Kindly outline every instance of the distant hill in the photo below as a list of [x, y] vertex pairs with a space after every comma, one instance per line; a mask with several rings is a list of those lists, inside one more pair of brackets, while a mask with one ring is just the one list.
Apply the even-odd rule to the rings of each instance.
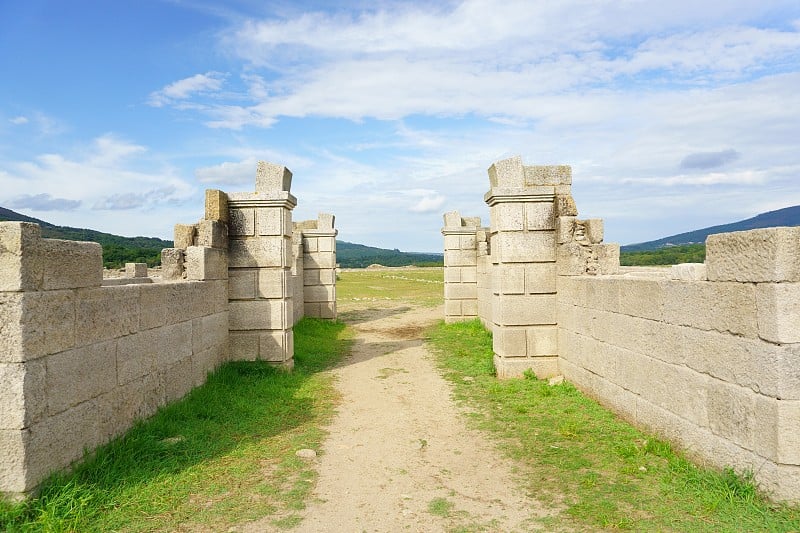
[[[103, 246], [104, 264], [107, 268], [119, 268], [126, 262], [147, 262], [151, 267], [160, 264], [160, 253], [163, 248], [172, 248], [173, 242], [156, 238], [140, 237], [124, 237], [88, 229], [59, 226], [0, 207], [0, 221], [20, 221], [37, 223], [41, 226], [43, 237], [69, 240], [98, 242]], [[426, 266], [443, 264], [443, 254], [435, 254], [408, 252], [371, 247], [337, 240], [337, 260], [343, 268], [363, 268], [373, 264], [380, 264], [386, 266], [406, 266], [411, 265]]]
[[666, 247], [693, 244], [702, 244], [708, 236], [712, 234], [780, 226], [800, 226], [800, 206], [793, 206], [760, 214], [752, 218], [732, 223], [700, 229], [647, 242], [628, 245], [621, 247], [621, 252], [637, 252], [653, 250]]
[[373, 247], [341, 241], [337, 241], [337, 262], [344, 268], [363, 268], [373, 264], [379, 264], [385, 266], [407, 266], [411, 265], [422, 266], [443, 266], [443, 254], [407, 252], [402, 252], [396, 249], [392, 250]]
[[88, 229], [54, 225], [45, 221], [24, 215], [0, 206], [0, 221], [20, 221], [40, 224], [43, 237], [68, 240], [97, 242], [102, 245], [104, 266], [108, 268], [119, 268], [127, 262], [145, 262], [152, 266], [160, 265], [160, 253], [163, 248], [169, 248], [173, 247], [173, 242], [156, 238], [144, 237], [124, 237]]

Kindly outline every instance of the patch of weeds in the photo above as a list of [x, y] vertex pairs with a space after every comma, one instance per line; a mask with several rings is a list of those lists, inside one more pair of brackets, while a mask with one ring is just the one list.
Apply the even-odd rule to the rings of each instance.
[[386, 379], [394, 375], [402, 373], [409, 373], [408, 370], [401, 368], [391, 368], [387, 367], [385, 368], [381, 368], [378, 373], [376, 377], [378, 379]]
[[[582, 394], [568, 382], [552, 385], [529, 372], [521, 379], [497, 380], [494, 375], [491, 335], [476, 321], [447, 324], [441, 323], [431, 329], [428, 338], [444, 374], [452, 383], [455, 396], [470, 406], [469, 420], [500, 438], [501, 448], [522, 467], [529, 482], [522, 490], [545, 502], [549, 501], [565, 509], [560, 515], [539, 520], [548, 530], [575, 529], [621, 529], [671, 531], [800, 531], [800, 508], [770, 502], [758, 493], [751, 475], [738, 475], [731, 470], [715, 471], [698, 467], [673, 450], [669, 443], [642, 433]], [[473, 381], [464, 382], [464, 375], [475, 377]]]
[[429, 502], [428, 507], [428, 512], [433, 515], [441, 517], [446, 518], [450, 516], [454, 506], [454, 504], [445, 498], [438, 497], [440, 498], [435, 498]]
[[289, 374], [263, 362], [235, 362], [224, 365], [208, 376], [206, 384], [190, 392], [184, 399], [161, 409], [150, 419], [137, 423], [129, 432], [100, 448], [68, 474], [55, 474], [44, 482], [39, 496], [21, 503], [0, 505], [0, 531], [117, 531], [195, 529], [223, 530], [230, 524], [303, 508], [317, 475], [293, 455], [298, 448], [319, 448], [325, 433], [322, 427], [330, 420], [338, 397], [330, 376], [319, 372], [334, 365], [349, 349], [349, 334], [341, 323], [306, 318], [295, 326], [295, 370]]

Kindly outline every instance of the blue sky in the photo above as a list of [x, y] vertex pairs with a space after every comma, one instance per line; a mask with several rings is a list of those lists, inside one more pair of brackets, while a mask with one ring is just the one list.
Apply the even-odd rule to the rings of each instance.
[[573, 190], [581, 216], [606, 219], [606, 240], [626, 244], [745, 218], [764, 211], [800, 204], [800, 2], [792, 1], [565, 1], [335, 2], [160, 0], [0, 0], [0, 205], [58, 224], [87, 227], [119, 234], [171, 237], [174, 223], [196, 221], [202, 214], [203, 190], [252, 191], [257, 159], [284, 164], [294, 172], [295, 220], [314, 218], [319, 211], [335, 213], [342, 240], [405, 250], [441, 251], [442, 212], [453, 210], [489, 221], [482, 194], [488, 189], [487, 167], [496, 160], [519, 154], [527, 164], [572, 164]]

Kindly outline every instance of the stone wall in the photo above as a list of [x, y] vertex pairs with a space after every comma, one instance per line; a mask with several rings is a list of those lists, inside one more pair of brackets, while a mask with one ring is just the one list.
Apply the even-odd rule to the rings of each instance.
[[191, 388], [204, 382], [208, 372], [228, 357], [228, 301], [226, 280], [118, 284], [102, 286], [102, 250], [97, 243], [88, 243], [42, 239], [38, 224], [1, 222], [0, 231], [0, 384], [0, 492], [19, 496], [35, 489], [44, 477], [82, 457], [84, 449], [93, 449], [125, 431], [135, 420], [153, 414], [157, 408], [186, 394]]
[[30, 494], [50, 472], [68, 467], [90, 450], [127, 430], [135, 420], [146, 417], [205, 381], [207, 374], [223, 361], [261, 359], [290, 369], [293, 363], [293, 324], [305, 314], [335, 319], [335, 235], [332, 215], [322, 215], [307, 229], [294, 233], [290, 212], [297, 202], [290, 192], [291, 174], [287, 168], [259, 161], [255, 193], [206, 192], [204, 217], [196, 224], [176, 224], [173, 248], [163, 250], [161, 276], [149, 278], [145, 264], [126, 264], [126, 278], [104, 280], [100, 244], [42, 239], [38, 224], [0, 222], [0, 493], [14, 498]]
[[[530, 368], [542, 379], [561, 373], [581, 390], [638, 425], [671, 440], [695, 458], [711, 465], [752, 471], [761, 488], [777, 499], [800, 502], [800, 228], [775, 228], [709, 236], [705, 264], [678, 265], [671, 268], [620, 268], [618, 245], [603, 243], [603, 225], [600, 219], [580, 220], [570, 189], [571, 174], [568, 167], [529, 167], [516, 158], [495, 163], [489, 170], [491, 187], [485, 198], [493, 211], [489, 231], [476, 230], [476, 249], [459, 249], [463, 266], [473, 262], [478, 284], [473, 303], [462, 293], [445, 292], [446, 319], [452, 320], [454, 308], [476, 308], [478, 317], [493, 331], [496, 368], [500, 377], [518, 375]], [[445, 215], [445, 255], [455, 248], [455, 240], [447, 241], [457, 214]], [[464, 267], [445, 261], [445, 279], [455, 280], [454, 267], [461, 277]]]

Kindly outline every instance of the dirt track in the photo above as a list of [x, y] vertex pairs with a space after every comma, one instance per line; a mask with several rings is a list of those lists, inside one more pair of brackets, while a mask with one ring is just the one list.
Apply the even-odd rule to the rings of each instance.
[[[353, 353], [334, 371], [343, 399], [338, 414], [329, 429], [330, 434], [318, 459], [319, 481], [303, 521], [294, 531], [304, 532], [407, 531], [432, 532], [458, 529], [490, 531], [528, 531], [536, 527], [528, 520], [547, 513], [540, 504], [525, 497], [514, 482], [512, 466], [501, 457], [484, 435], [467, 427], [463, 411], [453, 402], [448, 384], [437, 372], [421, 338], [424, 328], [441, 317], [441, 309], [404, 306], [345, 313], [343, 317], [357, 332]], [[253, 523], [251, 531], [266, 531], [265, 524]]]

